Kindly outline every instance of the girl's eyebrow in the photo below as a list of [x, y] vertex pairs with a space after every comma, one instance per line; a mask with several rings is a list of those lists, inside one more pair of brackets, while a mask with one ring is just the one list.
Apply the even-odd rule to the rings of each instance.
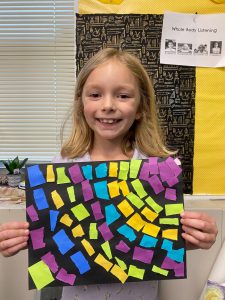
[[[123, 85], [119, 85], [115, 87], [115, 90], [120, 91], [118, 90], [126, 89], [124, 90], [129, 89], [129, 91], [134, 91], [136, 90], [134, 86], [131, 84], [121, 84]], [[89, 83], [83, 87], [86, 89], [100, 89], [104, 88], [104, 85], [99, 84], [95, 84]]]

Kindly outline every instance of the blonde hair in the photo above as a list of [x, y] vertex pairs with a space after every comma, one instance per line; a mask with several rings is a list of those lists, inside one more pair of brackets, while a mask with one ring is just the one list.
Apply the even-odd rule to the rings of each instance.
[[73, 111], [72, 131], [69, 137], [62, 146], [61, 153], [62, 157], [73, 158], [82, 156], [92, 148], [94, 136], [93, 132], [88, 125], [85, 119], [83, 111], [82, 94], [83, 88], [86, 81], [91, 72], [99, 66], [113, 58], [117, 59], [127, 67], [132, 73], [138, 82], [140, 97], [140, 102], [139, 111], [141, 115], [140, 119], [135, 121], [131, 127], [127, 135], [125, 135], [121, 146], [124, 154], [127, 155], [130, 150], [136, 147], [147, 156], [158, 156], [165, 157], [175, 153], [167, 149], [164, 142], [164, 138], [161, 130], [157, 116], [154, 91], [152, 83], [146, 71], [138, 59], [133, 55], [125, 51], [121, 51], [113, 48], [105, 48], [92, 57], [85, 65], [80, 72], [77, 78], [75, 92]]

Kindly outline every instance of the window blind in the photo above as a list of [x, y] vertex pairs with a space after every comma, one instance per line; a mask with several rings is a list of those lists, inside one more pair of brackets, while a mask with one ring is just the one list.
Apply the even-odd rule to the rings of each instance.
[[62, 122], [73, 102], [75, 73], [74, 52], [74, 1], [45, 0], [41, 1], [35, 0], [22, 0], [13, 1], [0, 1], [0, 159], [13, 158], [18, 155], [21, 159], [27, 157], [31, 160], [40, 161], [50, 161], [54, 155], [60, 151], [60, 130]]

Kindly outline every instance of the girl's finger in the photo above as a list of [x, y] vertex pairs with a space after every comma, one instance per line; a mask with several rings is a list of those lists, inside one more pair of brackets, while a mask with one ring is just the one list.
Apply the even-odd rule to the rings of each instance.
[[200, 231], [193, 228], [188, 227], [183, 225], [182, 228], [186, 234], [190, 235], [191, 236], [197, 240], [204, 243], [209, 243], [211, 244], [215, 242], [215, 235], [213, 234], [205, 233]]
[[16, 254], [21, 250], [25, 249], [27, 246], [27, 242], [22, 242], [24, 243], [21, 243], [17, 245], [7, 249], [6, 250], [2, 252], [3, 256], [7, 257], [12, 256]]
[[4, 242], [3, 241], [12, 239], [18, 237], [28, 236], [29, 234], [29, 230], [27, 229], [7, 229], [3, 231], [0, 231], [0, 242]]
[[186, 233], [182, 233], [182, 237], [191, 245], [187, 248], [192, 249], [196, 249], [200, 248], [203, 249], [208, 249], [210, 248], [212, 244], [210, 243], [205, 243], [200, 241], [193, 236]]
[[212, 233], [216, 233], [216, 226], [212, 223], [210, 223], [200, 219], [193, 219], [187, 218], [189, 219], [183, 219], [183, 217], [180, 221], [182, 224], [187, 226], [203, 231], [201, 232]]
[[26, 242], [27, 242], [29, 237], [27, 236], [20, 236], [22, 237], [18, 237], [10, 239], [5, 240], [1, 242], [0, 243], [0, 252], [2, 252], [2, 253], [6, 251], [11, 248], [17, 247], [17, 246]]
[[29, 227], [29, 223], [27, 222], [7, 222], [9, 223], [4, 223], [0, 225], [0, 232], [5, 231], [3, 230], [14, 229], [28, 229]]
[[215, 219], [209, 215], [203, 212], [189, 211], [185, 211], [181, 213], [181, 218], [184, 219], [196, 219], [204, 221], [211, 223], [215, 223]]

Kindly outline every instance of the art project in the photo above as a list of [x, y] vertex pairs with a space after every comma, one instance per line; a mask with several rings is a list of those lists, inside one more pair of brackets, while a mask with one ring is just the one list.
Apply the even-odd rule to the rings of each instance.
[[180, 214], [183, 210], [183, 200], [181, 170], [173, 158], [152, 158], [140, 160], [52, 164], [39, 164], [26, 167], [26, 179], [27, 219], [30, 224], [29, 257], [29, 288], [41, 289], [47, 286], [75, 285], [109, 283], [125, 283], [131, 281], [140, 281], [168, 279], [178, 279], [186, 277], [186, 255], [184, 245], [184, 241], [181, 236]]

